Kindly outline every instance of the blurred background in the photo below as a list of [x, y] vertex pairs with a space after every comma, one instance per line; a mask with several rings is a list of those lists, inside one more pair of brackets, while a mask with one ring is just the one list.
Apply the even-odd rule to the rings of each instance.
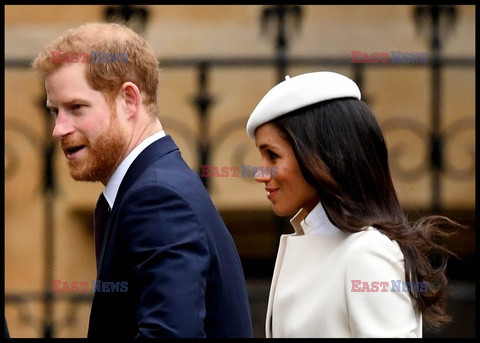
[[[424, 331], [424, 337], [475, 337], [475, 6], [342, 5], [242, 5], [62, 6], [6, 5], [5, 13], [5, 314], [11, 337], [86, 337], [92, 292], [51, 293], [52, 280], [88, 282], [95, 279], [92, 221], [95, 201], [103, 188], [101, 184], [75, 182], [70, 176], [63, 156], [51, 138], [52, 119], [46, 110], [43, 82], [28, 66], [43, 46], [71, 27], [92, 21], [127, 21], [152, 44], [160, 60], [159, 117], [167, 133], [173, 136], [190, 168], [200, 172], [202, 165], [237, 167], [259, 165], [259, 154], [244, 130], [248, 116], [264, 94], [287, 75], [293, 76], [305, 72], [327, 70], [345, 74], [357, 82], [365, 100], [376, 115], [386, 136], [394, 182], [401, 202], [411, 221], [425, 214], [444, 214], [464, 224], [467, 228], [446, 242], [460, 258], [451, 260], [447, 272], [449, 281], [447, 306], [454, 321], [438, 332]], [[210, 177], [202, 179], [237, 244], [247, 279], [255, 337], [264, 337], [264, 323], [269, 287], [280, 233], [292, 232], [287, 218], [275, 217], [262, 187], [248, 177]], [[427, 54], [427, 63], [352, 63], [352, 50], [367, 54], [388, 52]]]

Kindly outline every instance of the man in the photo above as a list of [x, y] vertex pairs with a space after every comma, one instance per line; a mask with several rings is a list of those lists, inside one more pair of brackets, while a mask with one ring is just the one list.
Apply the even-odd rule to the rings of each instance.
[[32, 65], [44, 76], [47, 95], [47, 105], [56, 118], [53, 136], [59, 140], [73, 178], [80, 181], [100, 181], [106, 186], [98, 202], [96, 212], [108, 205], [104, 215], [95, 220], [97, 268], [97, 281], [87, 337], [252, 337], [251, 320], [244, 276], [239, 257], [232, 239], [199, 178], [186, 164], [171, 137], [166, 135], [158, 118], [156, 97], [159, 71], [156, 55], [146, 41], [126, 26], [115, 24], [90, 23], [68, 31], [44, 48]]

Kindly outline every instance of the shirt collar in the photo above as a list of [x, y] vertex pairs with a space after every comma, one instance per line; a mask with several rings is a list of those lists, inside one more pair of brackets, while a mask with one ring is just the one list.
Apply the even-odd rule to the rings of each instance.
[[165, 132], [162, 130], [157, 132], [144, 140], [130, 152], [120, 164], [110, 178], [103, 192], [104, 195], [110, 207], [113, 208], [114, 203], [121, 183], [126, 173], [130, 166], [138, 155], [148, 146], [155, 141], [165, 136]]
[[331, 223], [320, 201], [309, 214], [303, 207], [297, 213], [290, 221], [297, 235], [307, 235], [311, 234], [318, 235], [332, 235], [338, 233], [340, 230], [335, 226]]

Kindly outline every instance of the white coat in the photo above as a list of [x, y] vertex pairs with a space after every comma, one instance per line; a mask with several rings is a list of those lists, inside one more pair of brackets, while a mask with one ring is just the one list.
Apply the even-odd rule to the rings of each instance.
[[347, 233], [340, 230], [331, 223], [325, 213], [323, 207], [320, 203], [308, 214], [302, 209], [291, 221], [296, 233], [281, 236], [269, 297], [266, 320], [266, 336], [275, 338], [342, 337], [422, 337], [422, 316], [405, 287], [404, 257], [397, 243], [372, 227], [357, 233]]

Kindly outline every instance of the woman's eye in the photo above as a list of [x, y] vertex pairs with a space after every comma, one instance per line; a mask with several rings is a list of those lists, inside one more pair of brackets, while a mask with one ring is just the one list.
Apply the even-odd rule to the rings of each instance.
[[276, 153], [275, 153], [269, 150], [268, 153], [270, 159], [273, 160], [279, 157], [278, 156]]

